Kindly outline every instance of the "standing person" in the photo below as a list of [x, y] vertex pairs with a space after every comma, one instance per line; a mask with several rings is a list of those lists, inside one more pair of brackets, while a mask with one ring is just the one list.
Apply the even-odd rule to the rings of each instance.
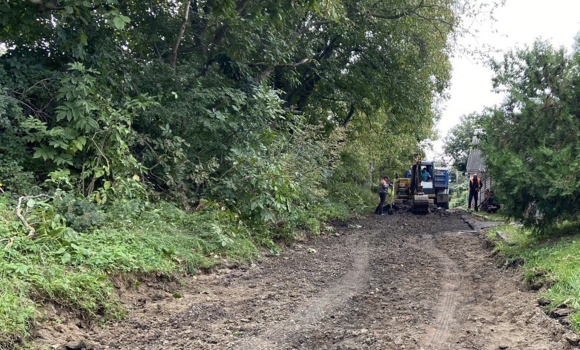
[[482, 186], [481, 180], [478, 177], [475, 173], [469, 183], [469, 192], [468, 209], [470, 209], [472, 200], [473, 199], [475, 200], [474, 204], [474, 208], [477, 213], [478, 209], [478, 194]]
[[389, 176], [385, 176], [380, 180], [378, 192], [379, 191], [380, 202], [376, 209], [375, 210], [375, 214], [379, 215], [383, 215], [383, 209], [390, 184], [389, 183]]

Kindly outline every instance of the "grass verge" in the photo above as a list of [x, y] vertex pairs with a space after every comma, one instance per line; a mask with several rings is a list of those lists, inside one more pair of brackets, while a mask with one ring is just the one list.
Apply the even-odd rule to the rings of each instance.
[[[529, 229], [512, 225], [505, 225], [493, 228], [488, 231], [488, 236], [497, 242], [496, 249], [502, 253], [506, 265], [521, 264], [523, 269], [523, 282], [533, 289], [541, 289], [542, 298], [546, 299], [549, 303], [545, 306], [547, 312], [562, 307], [580, 310], [580, 254], [580, 236], [579, 231], [580, 223], [574, 223], [566, 222], [541, 235], [533, 232]], [[575, 332], [580, 332], [580, 312], [577, 311], [569, 315], [570, 325]], [[500, 231], [505, 240], [497, 238], [497, 231]]]

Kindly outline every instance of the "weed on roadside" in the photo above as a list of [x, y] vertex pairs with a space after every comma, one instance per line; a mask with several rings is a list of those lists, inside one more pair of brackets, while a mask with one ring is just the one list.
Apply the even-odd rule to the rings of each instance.
[[[26, 339], [32, 326], [40, 319], [35, 306], [52, 302], [84, 318], [99, 318], [104, 321], [124, 317], [125, 311], [117, 300], [110, 277], [121, 274], [145, 275], [150, 274], [169, 276], [176, 273], [192, 273], [200, 269], [208, 268], [227, 259], [248, 259], [257, 254], [257, 250], [247, 230], [219, 212], [210, 212], [191, 215], [167, 204], [134, 207], [134, 203], [119, 204], [111, 207], [111, 211], [103, 211], [87, 216], [69, 205], [63, 207], [69, 215], [65, 218], [49, 203], [38, 209], [33, 205], [29, 205], [25, 213], [31, 224], [38, 228], [35, 239], [30, 239], [14, 214], [14, 202], [5, 196], [0, 196], [0, 237], [3, 243], [0, 252], [0, 348], [10, 348]], [[68, 218], [85, 223], [89, 218], [92, 224], [77, 224], [77, 228], [91, 228], [85, 232], [78, 232], [66, 226]], [[102, 224], [96, 227], [94, 218], [103, 216]], [[89, 210], [96, 211], [96, 207], [83, 204]]]
[[207, 203], [204, 209], [194, 213], [188, 213], [171, 204], [162, 202], [154, 204], [136, 200], [118, 200], [103, 208], [83, 200], [71, 198], [54, 203], [49, 200], [29, 201], [23, 213], [36, 232], [33, 238], [14, 214], [15, 202], [7, 196], [0, 195], [0, 238], [3, 244], [0, 248], [0, 349], [11, 348], [26, 341], [33, 326], [43, 320], [37, 309], [46, 303], [52, 303], [82, 318], [102, 322], [125, 317], [126, 312], [118, 300], [113, 282], [119, 276], [163, 276], [170, 278], [177, 274], [194, 274], [225, 262], [249, 261], [258, 254], [258, 247], [266, 247], [275, 255], [279, 248], [274, 242], [279, 239], [291, 240], [296, 229], [317, 234], [321, 229], [321, 221], [348, 217], [349, 212], [346, 207], [323, 201], [304, 210], [295, 210], [279, 224], [250, 224], [242, 221], [238, 214], [213, 203]]
[[[528, 229], [511, 225], [500, 226], [488, 231], [488, 236], [497, 242], [496, 248], [506, 258], [505, 263], [509, 265], [516, 261], [522, 262], [522, 280], [529, 288], [541, 290], [542, 297], [549, 301], [545, 307], [547, 312], [563, 307], [580, 310], [580, 257], [578, 253], [580, 249], [580, 234], [578, 230], [578, 223], [565, 222], [553, 228], [551, 232], [540, 235]], [[569, 315], [572, 328], [576, 331], [580, 331], [580, 315], [578, 311]], [[505, 240], [497, 239], [496, 232], [500, 231]]]

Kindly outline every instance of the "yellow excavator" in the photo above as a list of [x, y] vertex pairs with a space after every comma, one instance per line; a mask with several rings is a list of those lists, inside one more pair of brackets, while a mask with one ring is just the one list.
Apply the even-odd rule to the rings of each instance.
[[420, 155], [416, 155], [414, 162], [411, 167], [406, 173], [404, 178], [399, 178], [395, 179], [394, 186], [395, 198], [404, 200], [411, 201], [411, 211], [415, 213], [429, 213], [430, 204], [447, 209], [449, 208], [449, 176], [448, 169], [435, 167], [433, 161], [424, 161]]

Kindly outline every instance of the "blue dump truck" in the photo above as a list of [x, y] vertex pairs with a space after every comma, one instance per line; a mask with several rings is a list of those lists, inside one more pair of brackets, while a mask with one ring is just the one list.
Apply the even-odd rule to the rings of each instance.
[[395, 199], [407, 200], [412, 202], [411, 211], [419, 213], [422, 212], [428, 212], [431, 205], [445, 209], [449, 209], [449, 173], [448, 169], [434, 166], [434, 162], [423, 160], [418, 156], [410, 170], [407, 171], [405, 177], [395, 179], [394, 185]]

